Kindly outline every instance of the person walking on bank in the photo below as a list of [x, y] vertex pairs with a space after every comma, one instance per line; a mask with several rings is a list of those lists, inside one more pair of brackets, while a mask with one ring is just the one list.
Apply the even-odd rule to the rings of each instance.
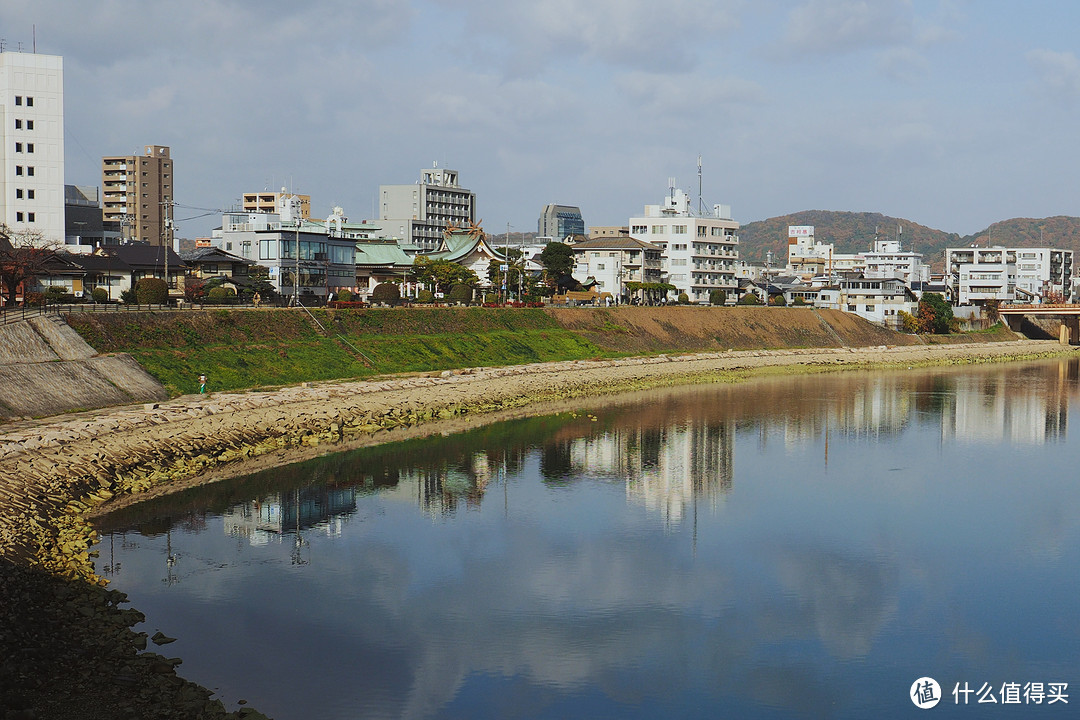
[[207, 381], [207, 377], [206, 374], [200, 374], [199, 379], [199, 393], [204, 395]]

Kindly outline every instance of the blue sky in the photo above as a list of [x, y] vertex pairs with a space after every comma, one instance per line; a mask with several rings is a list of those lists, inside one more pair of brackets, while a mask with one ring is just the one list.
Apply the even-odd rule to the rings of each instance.
[[[588, 225], [622, 224], [664, 195], [669, 177], [697, 197], [696, 158], [704, 158], [704, 202], [729, 204], [743, 223], [801, 210], [876, 211], [966, 235], [1004, 218], [1077, 215], [1073, 177], [1080, 158], [1076, 114], [1080, 104], [1080, 60], [1075, 36], [1080, 6], [1065, 1], [883, 0], [531, 0], [345, 0], [154, 3], [125, 0], [91, 3], [39, 0], [0, 8], [0, 37], [29, 49], [35, 25], [38, 51], [65, 57], [66, 182], [99, 185], [101, 155], [141, 152], [143, 144], [170, 145], [176, 168], [176, 200], [193, 208], [229, 208], [245, 192], [282, 187], [312, 195], [312, 213], [321, 217], [340, 204], [352, 220], [370, 218], [379, 184], [414, 182], [433, 161], [459, 171], [462, 184], [478, 193], [478, 213], [488, 232], [533, 231], [544, 203], [578, 204]], [[180, 236], [205, 235], [217, 222], [180, 208]]]

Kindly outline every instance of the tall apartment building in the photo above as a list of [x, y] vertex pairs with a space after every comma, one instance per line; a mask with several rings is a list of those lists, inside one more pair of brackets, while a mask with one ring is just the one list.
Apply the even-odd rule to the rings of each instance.
[[585, 235], [586, 228], [579, 207], [554, 204], [546, 204], [543, 209], [538, 221], [538, 235], [562, 240], [573, 235]]
[[65, 243], [64, 197], [64, 156], [63, 59], [59, 56], [18, 52], [1, 52], [0, 57], [0, 220], [14, 232], [31, 231], [45, 245]]
[[476, 220], [476, 204], [475, 193], [459, 186], [457, 171], [435, 167], [421, 171], [421, 180], [413, 185], [380, 185], [380, 202], [379, 219], [385, 235], [398, 238], [400, 244], [415, 246], [423, 251], [434, 251], [439, 249], [447, 226], [466, 227]]
[[172, 204], [174, 200], [174, 170], [169, 147], [147, 144], [143, 155], [103, 157], [102, 164], [103, 213], [105, 221], [121, 223], [123, 240], [144, 241], [156, 246], [166, 245], [170, 241], [165, 221], [172, 218]]
[[254, 212], [277, 213], [280, 206], [281, 199], [287, 197], [294, 197], [299, 199], [300, 205], [300, 218], [305, 219], [310, 219], [310, 208], [311, 200], [310, 196], [290, 193], [283, 187], [280, 192], [272, 192], [244, 193], [242, 197], [242, 209], [247, 212]]
[[739, 239], [738, 235], [739, 223], [730, 218], [730, 207], [722, 205], [715, 205], [711, 216], [699, 216], [692, 214], [689, 208], [689, 199], [683, 191], [672, 188], [662, 205], [645, 205], [645, 216], [629, 218], [630, 237], [661, 247], [664, 254], [665, 281], [677, 287], [676, 293], [685, 293], [692, 303], [707, 303], [711, 290], [724, 290], [730, 297], [736, 290], [735, 266], [738, 260]]

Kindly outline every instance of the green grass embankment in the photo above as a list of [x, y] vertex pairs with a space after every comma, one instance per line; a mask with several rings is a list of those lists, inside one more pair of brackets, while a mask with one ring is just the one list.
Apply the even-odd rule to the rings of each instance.
[[446, 369], [613, 356], [621, 353], [605, 350], [581, 334], [564, 328], [540, 309], [518, 309], [505, 311], [477, 308], [366, 309], [362, 311], [311, 311], [326, 330], [324, 335], [305, 312], [290, 310], [224, 310], [183, 313], [71, 314], [66, 319], [99, 353], [128, 352], [175, 395], [198, 392], [198, 375], [207, 373], [209, 390], [220, 391], [407, 372], [437, 371]]
[[[536, 362], [702, 351], [920, 344], [925, 340], [884, 329], [846, 312], [805, 308], [626, 307], [579, 309], [420, 308], [325, 310], [246, 309], [179, 312], [73, 313], [65, 318], [99, 353], [128, 352], [175, 395], [197, 392], [199, 374], [209, 375], [208, 390], [221, 391], [412, 372], [428, 372], [467, 367], [512, 365]], [[959, 341], [992, 341], [1016, 338], [1005, 328], [979, 336], [958, 336]]]

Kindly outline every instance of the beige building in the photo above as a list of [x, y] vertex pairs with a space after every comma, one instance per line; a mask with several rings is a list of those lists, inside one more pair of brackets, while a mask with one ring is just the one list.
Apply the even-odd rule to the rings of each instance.
[[594, 226], [589, 229], [589, 238], [604, 238], [629, 236], [630, 230], [628, 226]]
[[305, 195], [290, 193], [284, 188], [278, 192], [244, 193], [242, 209], [247, 212], [255, 212], [278, 213], [281, 199], [287, 197], [294, 197], [300, 200], [300, 214], [302, 219], [310, 219], [310, 207], [311, 199], [309, 195]]
[[130, 240], [143, 241], [159, 246], [169, 243], [167, 221], [172, 219], [172, 204], [174, 200], [173, 169], [169, 147], [148, 144], [142, 156], [118, 156], [104, 157], [102, 161], [103, 220], [121, 223], [123, 241]]

